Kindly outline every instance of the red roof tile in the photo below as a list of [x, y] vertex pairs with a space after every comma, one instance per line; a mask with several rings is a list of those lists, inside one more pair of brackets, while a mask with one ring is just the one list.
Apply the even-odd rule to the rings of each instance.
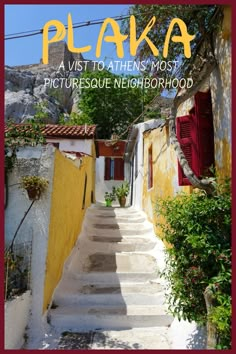
[[[95, 137], [96, 125], [81, 125], [71, 126], [52, 124], [48, 124], [44, 126], [43, 125], [42, 131], [43, 135], [47, 138], [52, 138], [56, 137], [61, 138], [85, 139], [92, 139]], [[31, 129], [31, 124], [16, 124], [14, 125], [20, 128], [18, 129], [23, 129], [26, 131]], [[5, 132], [8, 130], [6, 126], [5, 128]]]

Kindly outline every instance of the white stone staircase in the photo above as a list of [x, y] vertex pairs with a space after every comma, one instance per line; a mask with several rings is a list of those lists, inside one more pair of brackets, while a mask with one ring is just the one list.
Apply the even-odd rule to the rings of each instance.
[[159, 276], [159, 267], [161, 266], [162, 242], [155, 237], [152, 224], [147, 221], [144, 213], [139, 212], [132, 208], [109, 208], [93, 205], [86, 212], [83, 229], [75, 247], [65, 265], [63, 276], [54, 294], [53, 303], [48, 315], [51, 326], [62, 331], [120, 330], [149, 327], [168, 327], [174, 319], [166, 311], [165, 299], [162, 281]]

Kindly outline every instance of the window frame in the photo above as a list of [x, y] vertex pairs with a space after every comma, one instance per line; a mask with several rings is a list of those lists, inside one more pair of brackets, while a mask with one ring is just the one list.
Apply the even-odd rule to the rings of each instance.
[[[176, 122], [176, 135], [179, 142], [184, 153], [188, 144], [191, 149], [191, 156], [184, 155], [195, 175], [199, 178], [204, 175], [207, 176], [211, 176], [211, 172], [209, 171], [209, 167], [214, 164], [214, 134], [213, 119], [211, 97], [210, 90], [206, 92], [197, 92], [194, 97], [194, 107], [189, 111], [189, 115], [177, 117]], [[179, 186], [192, 185], [184, 173], [178, 161], [178, 174]], [[182, 126], [188, 121], [189, 123], [189, 129], [188, 131]]]
[[104, 166], [104, 180], [106, 181], [110, 180], [119, 181], [124, 181], [124, 159], [121, 157], [105, 157]]

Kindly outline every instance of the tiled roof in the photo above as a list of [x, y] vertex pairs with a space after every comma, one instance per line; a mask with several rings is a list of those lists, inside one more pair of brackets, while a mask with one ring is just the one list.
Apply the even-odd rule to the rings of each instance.
[[47, 124], [43, 130], [43, 134], [47, 137], [56, 137], [75, 138], [79, 139], [90, 138], [90, 139], [94, 138], [95, 133], [96, 129], [96, 125], [85, 125], [75, 126], [57, 125]]
[[[47, 125], [43, 126], [42, 131], [43, 135], [47, 138], [64, 138], [83, 139], [92, 139], [95, 137], [96, 125], [81, 125], [71, 126], [52, 124], [45, 124]], [[31, 129], [31, 124], [14, 124], [21, 129], [26, 130], [26, 131]], [[5, 131], [7, 131], [7, 129], [5, 126]]]

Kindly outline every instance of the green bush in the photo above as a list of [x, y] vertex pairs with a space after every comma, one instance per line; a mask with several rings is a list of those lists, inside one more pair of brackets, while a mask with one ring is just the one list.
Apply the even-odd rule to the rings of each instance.
[[[198, 323], [205, 324], [207, 320], [211, 320], [217, 328], [218, 340], [218, 348], [230, 348], [231, 308], [231, 192], [229, 179], [216, 186], [216, 194], [210, 198], [203, 191], [195, 192], [189, 195], [181, 194], [165, 200], [161, 199], [157, 201], [156, 214], [164, 216], [165, 222], [160, 224], [165, 240], [171, 245], [167, 250], [167, 258], [166, 267], [163, 274], [171, 286], [171, 292], [167, 295], [169, 308], [173, 315], [190, 321], [194, 320]], [[214, 307], [208, 318], [203, 292], [209, 284], [214, 292]]]

